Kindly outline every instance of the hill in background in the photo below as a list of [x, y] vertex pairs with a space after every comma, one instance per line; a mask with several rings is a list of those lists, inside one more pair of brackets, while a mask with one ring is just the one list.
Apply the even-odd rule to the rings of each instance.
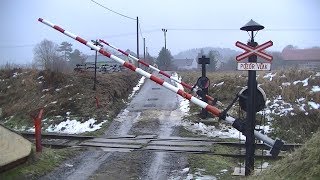
[[226, 62], [229, 58], [234, 57], [239, 54], [241, 53], [238, 51], [233, 50], [228, 48], [221, 48], [209, 47], [205, 47], [203, 48], [195, 48], [183, 51], [175, 55], [174, 56], [175, 59], [195, 58], [196, 58], [201, 51], [201, 49], [203, 50], [205, 54], [208, 54], [210, 50], [218, 51], [222, 57], [221, 61]]

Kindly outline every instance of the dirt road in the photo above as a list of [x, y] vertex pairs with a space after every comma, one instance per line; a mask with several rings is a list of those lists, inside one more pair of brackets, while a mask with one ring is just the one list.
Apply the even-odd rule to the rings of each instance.
[[[94, 150], [87, 151], [63, 164], [59, 168], [42, 178], [43, 179], [67, 179], [71, 180], [92, 179], [178, 179], [184, 179], [187, 175], [180, 171], [187, 166], [187, 156], [181, 153], [154, 152], [146, 151], [139, 151], [109, 152], [101, 150], [99, 151]], [[163, 137], [178, 136], [178, 126], [183, 115], [179, 108], [179, 97], [175, 94], [147, 79], [139, 92], [122, 112], [116, 118], [105, 133], [106, 137], [138, 135], [155, 135]]]

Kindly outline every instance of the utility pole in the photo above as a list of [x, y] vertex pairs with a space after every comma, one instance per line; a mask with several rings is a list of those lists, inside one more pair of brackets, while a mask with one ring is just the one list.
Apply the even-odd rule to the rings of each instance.
[[[138, 15], [136, 19], [137, 23], [137, 28], [136, 26], [137, 30], [137, 57], [139, 60], [139, 20]], [[137, 67], [139, 67], [139, 63], [137, 63]]]
[[167, 29], [162, 29], [162, 30], [164, 33], [165, 47], [164, 45], [165, 49], [166, 50], [167, 50], [166, 45], [166, 37]]

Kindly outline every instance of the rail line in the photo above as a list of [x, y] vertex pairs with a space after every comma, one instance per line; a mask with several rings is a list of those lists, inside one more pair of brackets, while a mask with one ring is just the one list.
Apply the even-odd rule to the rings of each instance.
[[[218, 145], [245, 148], [245, 143], [221, 141], [216, 139], [193, 137], [163, 137], [155, 135], [138, 135], [140, 136], [131, 135], [116, 137], [97, 137], [93, 136], [71, 135], [67, 134], [45, 133], [42, 136], [42, 145], [53, 148], [80, 147], [109, 152], [121, 152], [144, 151], [164, 152], [183, 153], [206, 154], [217, 155], [240, 158], [245, 157], [245, 153], [223, 153], [215, 152], [215, 147]], [[291, 151], [301, 146], [301, 144], [286, 144], [282, 147], [282, 151]], [[21, 135], [34, 142], [34, 133], [26, 132], [22, 132]], [[263, 150], [268, 149], [268, 146], [262, 143], [257, 143], [256, 147]], [[258, 153], [254, 156], [257, 158], [274, 158], [270, 155], [260, 155]]]

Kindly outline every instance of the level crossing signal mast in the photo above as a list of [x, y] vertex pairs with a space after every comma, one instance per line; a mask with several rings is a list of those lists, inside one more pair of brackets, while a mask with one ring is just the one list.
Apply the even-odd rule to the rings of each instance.
[[[247, 176], [253, 173], [254, 167], [255, 140], [255, 134], [254, 136], [256, 121], [256, 112], [260, 109], [261, 105], [257, 103], [259, 93], [262, 94], [264, 93], [262, 89], [257, 87], [256, 74], [256, 70], [271, 70], [271, 62], [273, 58], [269, 55], [262, 51], [273, 45], [273, 41], [269, 41], [260, 45], [254, 41], [254, 32], [264, 29], [264, 26], [257, 23], [251, 19], [247, 24], [240, 28], [240, 30], [250, 32], [251, 36], [249, 37], [251, 38], [247, 45], [238, 41], [234, 45], [246, 51], [236, 57], [236, 61], [240, 61], [248, 58], [248, 63], [238, 63], [238, 70], [248, 70], [248, 79], [246, 93], [245, 97], [242, 99], [245, 99], [245, 103], [242, 103], [242, 106], [245, 106], [246, 112], [246, 121], [244, 124], [240, 123], [240, 126], [243, 127], [243, 132], [246, 137], [246, 141], [245, 144], [246, 148], [245, 167], [245, 175]], [[257, 56], [258, 56], [270, 62], [267, 63], [257, 63]], [[274, 147], [280, 147], [284, 144], [282, 141], [277, 139], [275, 142]], [[273, 148], [272, 150], [278, 151], [282, 148]]]
[[[69, 37], [74, 39], [83, 44], [97, 51], [101, 54], [109, 58], [114, 60], [119, 63], [123, 66], [149, 79], [162, 86], [175, 93], [197, 105], [200, 107], [205, 109], [213, 115], [219, 117], [227, 123], [232, 125], [235, 128], [241, 132], [246, 136], [248, 135], [246, 132], [242, 122], [240, 120], [233, 117], [227, 114], [225, 114], [220, 110], [214, 106], [210, 105], [207, 103], [176, 87], [166, 82], [162, 79], [139, 68], [128, 62], [127, 62], [120, 58], [108, 52], [101, 47], [95, 45], [91, 42], [84, 39], [48, 21], [41, 18], [39, 18], [38, 21], [60, 32]], [[272, 156], [277, 156], [282, 147], [283, 143], [281, 144], [282, 141], [278, 139], [274, 140], [266, 135], [259, 132], [253, 129], [253, 136], [262, 141], [268, 146], [271, 147], [271, 152]]]

